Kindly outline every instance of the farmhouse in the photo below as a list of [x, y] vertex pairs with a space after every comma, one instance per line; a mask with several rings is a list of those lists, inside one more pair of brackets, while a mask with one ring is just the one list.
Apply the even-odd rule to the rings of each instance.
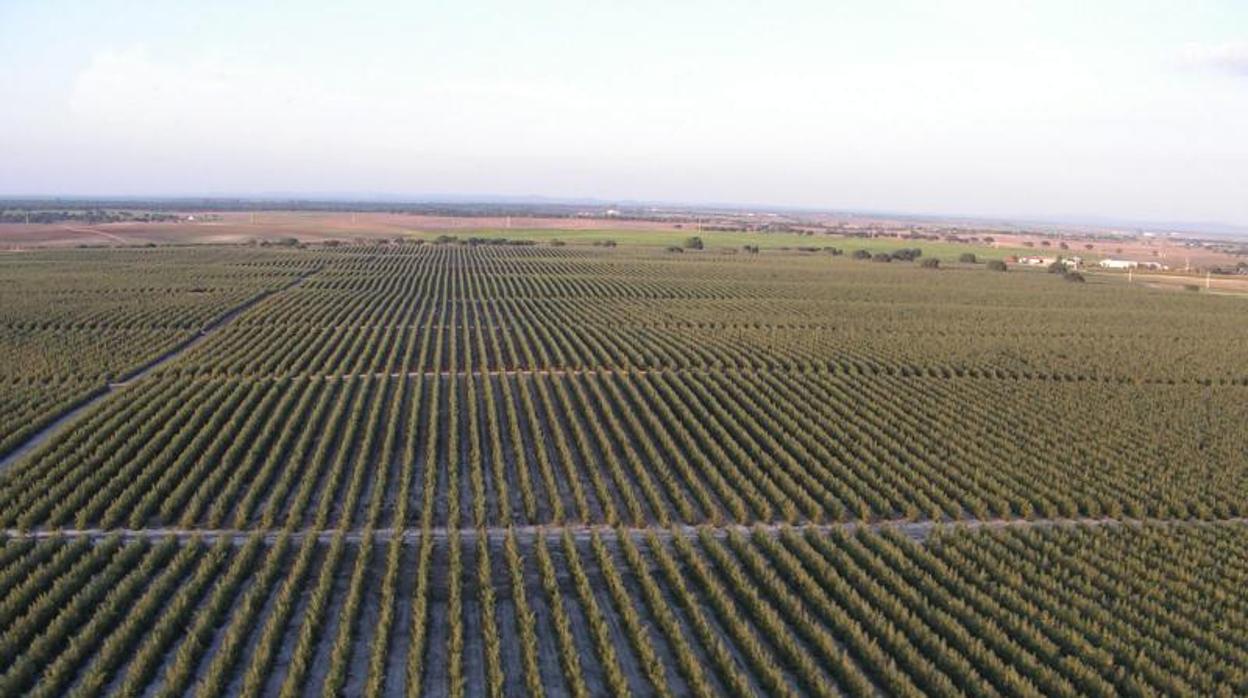
[[1100, 260], [1098, 264], [1101, 268], [1108, 269], [1138, 269], [1136, 268], [1151, 270], [1169, 270], [1168, 266], [1160, 263], [1151, 261], [1141, 262], [1131, 260], [1111, 259]]
[[1138, 267], [1138, 262], [1128, 260], [1112, 259], [1103, 259], [1097, 265], [1105, 269], [1132, 269]]

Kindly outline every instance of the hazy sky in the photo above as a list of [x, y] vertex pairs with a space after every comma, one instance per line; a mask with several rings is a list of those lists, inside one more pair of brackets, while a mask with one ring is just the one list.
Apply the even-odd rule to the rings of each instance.
[[257, 194], [265, 192], [526, 195], [780, 204], [916, 212], [1010, 215], [1088, 215], [1248, 224], [1248, 1], [1065, 0], [732, 2], [715, 1], [287, 3], [0, 0], [0, 194]]

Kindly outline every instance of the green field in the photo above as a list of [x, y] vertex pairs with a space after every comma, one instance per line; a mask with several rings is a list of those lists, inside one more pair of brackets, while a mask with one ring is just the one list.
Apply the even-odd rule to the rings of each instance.
[[738, 250], [749, 244], [763, 249], [796, 251], [802, 247], [836, 247], [848, 254], [859, 248], [874, 252], [891, 252], [905, 248], [921, 248], [926, 255], [954, 262], [962, 253], [971, 252], [984, 259], [998, 259], [1013, 255], [1040, 254], [1036, 249], [1022, 247], [995, 247], [985, 244], [955, 243], [923, 240], [869, 239], [830, 234], [821, 234], [709, 231], [698, 231], [692, 225], [686, 230], [655, 229], [649, 230], [598, 229], [593, 230], [542, 229], [526, 228], [504, 229], [489, 228], [448, 231], [411, 231], [408, 235], [431, 242], [444, 234], [466, 239], [472, 237], [532, 240], [541, 243], [556, 241], [577, 245], [612, 241], [625, 246], [664, 247], [682, 245], [687, 238], [695, 236], [702, 238], [707, 250], [716, 251]]
[[[376, 244], [36, 251], [0, 259], [0, 695], [327, 695], [989, 696], [1244, 695], [1248, 689], [1248, 327], [1241, 298], [1157, 291], [1093, 277], [1074, 284], [1053, 273], [993, 272], [981, 264], [881, 263], [777, 248], [827, 244], [847, 250], [917, 247], [948, 262], [970, 246], [706, 232], [707, 251], [668, 253], [688, 232], [508, 231], [488, 234], [569, 245]], [[746, 243], [767, 248], [760, 254], [723, 254]]]

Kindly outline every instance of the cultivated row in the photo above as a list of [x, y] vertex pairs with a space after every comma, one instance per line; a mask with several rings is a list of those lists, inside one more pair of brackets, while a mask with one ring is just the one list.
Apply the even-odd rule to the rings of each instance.
[[[1248, 395], [1243, 387], [1041, 383], [1024, 392], [998, 380], [785, 372], [667, 372], [368, 376], [259, 379], [172, 378], [144, 380], [111, 397], [0, 478], [0, 527], [326, 528], [347, 520], [403, 529], [428, 514], [439, 527], [477, 527], [575, 522], [626, 525], [1025, 517], [1229, 518], [1248, 514], [1248, 477], [1241, 429], [1248, 417]], [[418, 499], [427, 487], [435, 495], [428, 505]]]
[[926, 547], [890, 533], [815, 533], [577, 536], [557, 529], [523, 539], [513, 534], [405, 542], [292, 539], [203, 542], [7, 541], [0, 545], [0, 691], [7, 695], [342, 695], [718, 695], [991, 696], [1242, 695], [1248, 688], [1248, 641], [1239, 630], [1248, 620], [1248, 529], [1238, 525], [944, 533]]

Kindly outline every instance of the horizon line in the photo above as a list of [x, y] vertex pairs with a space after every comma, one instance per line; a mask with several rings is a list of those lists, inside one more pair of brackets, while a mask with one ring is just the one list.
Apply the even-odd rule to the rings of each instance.
[[[956, 213], [887, 209], [859, 209], [828, 206], [763, 203], [665, 200], [587, 196], [580, 197], [537, 194], [475, 194], [435, 193], [415, 194], [368, 193], [265, 192], [266, 193], [94, 194], [0, 193], [0, 202], [50, 201], [81, 204], [134, 202], [173, 203], [185, 202], [226, 203], [233, 201], [253, 203], [295, 204], [300, 203], [317, 204], [418, 206], [439, 204], [460, 206], [485, 205], [530, 207], [543, 206], [597, 206], [705, 209], [722, 209], [732, 213], [779, 212], [865, 217], [953, 221], [1018, 226], [1032, 226], [1116, 228], [1133, 228], [1143, 233], [1147, 227], [1168, 232], [1242, 234], [1248, 233], [1248, 222], [1168, 220], [1102, 214], [1046, 214], [1026, 213], [1010, 214]], [[278, 207], [271, 210], [291, 210]]]

